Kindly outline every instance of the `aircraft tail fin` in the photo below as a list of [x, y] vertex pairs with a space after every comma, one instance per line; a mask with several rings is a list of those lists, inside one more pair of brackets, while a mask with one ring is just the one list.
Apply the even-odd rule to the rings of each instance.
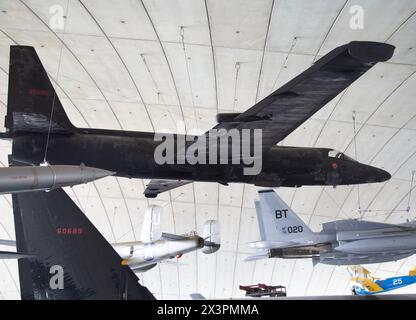
[[17, 252], [26, 252], [34, 257], [18, 260], [18, 266], [22, 299], [51, 299], [55, 300], [82, 299], [103, 299], [107, 300], [128, 299], [155, 299], [148, 289], [139, 284], [138, 278], [78, 207], [62, 189], [58, 189], [48, 192], [31, 192], [12, 195], [16, 235]]
[[286, 242], [298, 238], [302, 238], [313, 233], [309, 228], [292, 210], [272, 189], [268, 190], [262, 190], [258, 191], [260, 200], [256, 205], [256, 209], [258, 220], [261, 238], [264, 241], [277, 241]]
[[5, 120], [5, 126], [10, 137], [17, 132], [48, 132], [49, 126], [52, 133], [70, 133], [77, 129], [71, 124], [46, 72], [34, 48], [29, 46], [10, 46], [9, 78], [8, 91], [7, 113]]
[[143, 225], [142, 224], [141, 241], [144, 243], [152, 243], [162, 238], [161, 223], [162, 215], [163, 211], [162, 207], [155, 205], [149, 205], [145, 211]]

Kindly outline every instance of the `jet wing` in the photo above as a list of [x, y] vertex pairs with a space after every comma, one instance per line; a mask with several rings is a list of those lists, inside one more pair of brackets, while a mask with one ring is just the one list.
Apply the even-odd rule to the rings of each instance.
[[379, 285], [367, 278], [355, 277], [354, 276], [351, 280], [358, 283], [362, 285], [371, 293], [380, 292], [384, 291], [384, 289], [379, 286]]
[[356, 80], [378, 62], [390, 59], [394, 50], [394, 46], [382, 43], [354, 41], [336, 48], [320, 59], [311, 67], [244, 112], [238, 115], [234, 119], [219, 123], [214, 129], [224, 129], [228, 130], [235, 129], [262, 129], [262, 149], [266, 150], [282, 140]]
[[155, 198], [160, 193], [171, 190], [178, 187], [191, 183], [193, 181], [183, 180], [168, 180], [156, 179], [152, 179], [146, 187], [144, 194], [147, 198]]

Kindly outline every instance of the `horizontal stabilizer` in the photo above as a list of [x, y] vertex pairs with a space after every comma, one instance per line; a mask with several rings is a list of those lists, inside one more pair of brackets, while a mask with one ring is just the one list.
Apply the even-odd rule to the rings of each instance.
[[171, 241], [180, 241], [188, 239], [188, 237], [182, 235], [178, 235], [167, 233], [162, 232], [162, 234], [161, 239]]

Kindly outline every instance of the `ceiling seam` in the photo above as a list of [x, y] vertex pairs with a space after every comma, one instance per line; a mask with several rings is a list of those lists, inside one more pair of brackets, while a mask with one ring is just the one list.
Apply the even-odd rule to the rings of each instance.
[[[217, 286], [217, 276], [218, 258], [219, 254], [218, 252], [215, 256], [215, 265], [214, 282], [214, 287], [213, 294], [215, 298]], [[220, 185], [221, 184], [217, 183], [217, 219], [219, 222], [219, 213], [220, 203], [219, 201], [220, 197]], [[211, 296], [210, 297], [211, 299]]]
[[185, 133], [187, 132], [187, 128], [183, 109], [182, 104], [174, 76], [168, 59], [163, 45], [155, 26], [151, 17], [145, 5], [144, 4], [143, 0], [139, 0], [147, 16], [156, 36], [161, 48], [167, 64], [170, 74], [175, 90], [177, 97], [179, 106], [181, 111], [181, 115], [183, 120], [183, 124], [185, 129]]
[[316, 59], [323, 46], [329, 35], [334, 26], [338, 20], [342, 12], [345, 8], [349, 0], [346, 0], [343, 5], [340, 9], [332, 22], [325, 35], [321, 44], [316, 52], [314, 56], [314, 61], [313, 59], [314, 63]]
[[206, 14], [208, 27], [209, 35], [210, 39], [210, 43], [212, 59], [213, 67], [214, 78], [215, 96], [216, 105], [217, 113], [219, 113], [218, 93], [217, 82], [217, 75], [215, 59], [213, 42], [212, 38], [211, 25], [208, 8], [207, 0], [204, 0]]
[[309, 279], [308, 277], [307, 285], [305, 287], [303, 296], [306, 296], [310, 285], [314, 276], [315, 273], [317, 269], [314, 265], [310, 274]]
[[20, 288], [18, 287], [16, 282], [10, 270], [10, 269], [5, 260], [3, 260], [3, 263], [6, 268], [9, 275], [12, 280], [13, 283], [18, 293], [20, 294]]
[[[174, 234], [176, 234], [177, 233], [176, 228], [175, 216], [174, 207], [173, 205], [171, 191], [168, 191], [169, 197], [169, 201], [171, 209], [172, 218], [173, 224]], [[178, 296], [180, 297], [181, 290], [180, 287], [181, 282], [180, 281], [180, 270], [179, 265], [176, 265], [177, 270], [178, 288]]]
[[[51, 74], [47, 72], [47, 74], [51, 79], [54, 84], [64, 93], [67, 98], [75, 108], [84, 121], [87, 125], [87, 126], [91, 127], [89, 123], [86, 119], [85, 117], [71, 98], [61, 86], [54, 78]], [[1, 32], [14, 43], [17, 45], [19, 45], [20, 44], [16, 41], [9, 35], [3, 30], [0, 29], [0, 33]], [[0, 68], [4, 73], [8, 75], [8, 72], [1, 67]], [[5, 106], [7, 105], [3, 103]]]
[[[357, 132], [349, 142], [347, 146], [344, 150], [345, 151], [347, 150], [354, 141], [363, 128], [366, 126], [373, 116], [390, 98], [395, 94], [397, 90], [399, 90], [402, 86], [404, 84], [411, 78], [416, 74], [416, 69], [408, 76], [397, 86], [393, 89], [389, 95], [388, 94], [384, 100], [378, 105], [376, 109], [375, 108], [363, 123], [362, 121], [360, 128], [358, 128]], [[403, 125], [399, 128], [394, 128], [399, 130], [403, 129]], [[411, 120], [407, 121], [405, 125], [410, 121]], [[416, 117], [414, 115], [412, 118]]]
[[[119, 52], [113, 43], [107, 35], [104, 30], [98, 22], [90, 11], [84, 4], [81, 0], [78, 0], [81, 5], [103, 34], [106, 39], [111, 46], [118, 57], [129, 77], [134, 86], [139, 97], [145, 109], [146, 113], [148, 117], [153, 130], [155, 132], [155, 128], [146, 103], [145, 103], [143, 98], [133, 77], [124, 61], [121, 56]], [[120, 127], [122, 128], [121, 124], [120, 122]]]
[[271, 9], [270, 8], [270, 13], [267, 25], [265, 38], [262, 55], [260, 66], [259, 74], [258, 78], [256, 94], [255, 98], [256, 104], [258, 101], [258, 96], [261, 79], [264, 64], [264, 60], [267, 43], [269, 35], [272, 18], [274, 11], [275, 0], [272, 0]]
[[[196, 198], [195, 187], [195, 183], [192, 183], [193, 200], [194, 214], [194, 219], [195, 223], [194, 226], [196, 233], [197, 231], [198, 226], [197, 223], [197, 211]], [[195, 252], [195, 271], [196, 283], [195, 281], [196, 292], [199, 292], [199, 286], [198, 282], [199, 278], [198, 272], [199, 258], [198, 252]]]
[[100, 88], [95, 80], [78, 58], [75, 54], [58, 35], [49, 27], [47, 23], [46, 23], [35, 13], [33, 9], [26, 4], [23, 0], [19, 0], [38, 20], [44, 24], [47, 28], [69, 52], [79, 64], [94, 84], [103, 97], [120, 128], [122, 131], [122, 126], [112, 107], [103, 92], [101, 88]]
[[[359, 129], [358, 129], [356, 134], [345, 149], [346, 150], [359, 133], [361, 130], [371, 118], [374, 114], [401, 86], [414, 75], [416, 74], [416, 69], [414, 72], [397, 86], [379, 105], [375, 111], [370, 115]], [[374, 160], [375, 158], [385, 147], [393, 138], [395, 136], [413, 119], [416, 117], [416, 113], [415, 115], [407, 121], [406, 122], [402, 127], [397, 129], [396, 133], [391, 136], [379, 149], [371, 159], [369, 162], [370, 165]], [[367, 206], [366, 210], [367, 210], [369, 206], [373, 203], [375, 199], [387, 183], [385, 183], [375, 195], [372, 200], [371, 200]], [[346, 198], [346, 201], [352, 192], [354, 188], [352, 188], [348, 194]], [[342, 209], [345, 203], [345, 200], [340, 208]]]
[[[243, 184], [243, 188], [242, 192], [241, 203], [239, 214], [238, 230], [237, 233], [236, 250], [234, 251], [238, 252], [239, 243], [241, 228], [242, 214], [243, 210], [244, 196], [245, 188], [246, 184]], [[235, 286], [235, 282], [236, 268], [237, 264], [238, 254], [236, 253], [234, 262], [233, 273], [232, 287], [231, 291], [231, 295], [233, 294]]]
[[385, 42], [389, 41], [395, 34], [397, 32], [413, 17], [416, 13], [416, 10], [411, 14], [396, 28], [386, 40]]
[[111, 233], [113, 237], [113, 241], [116, 241], [116, 239], [112, 224], [110, 218], [109, 218], [107, 209], [105, 205], [102, 197], [99, 191], [97, 186], [96, 186], [95, 182], [92, 182], [92, 184], [94, 187], [98, 195], [102, 206], [104, 210], [105, 214], [107, 218], [107, 221], [109, 225], [111, 232]]
[[416, 186], [414, 186], [408, 191], [404, 194], [404, 195], [396, 204], [390, 212], [390, 214], [389, 212], [384, 220], [385, 223], [391, 216], [395, 211], [400, 204], [401, 203], [408, 197], [409, 193], [411, 193], [414, 189], [415, 191]]
[[127, 204], [127, 200], [126, 200], [124, 192], [120, 184], [119, 179], [118, 177], [114, 177], [116, 181], [118, 186], [121, 193], [125, 208], [126, 208], [127, 213], [132, 230], [133, 234], [134, 240], [137, 241], [136, 233], [133, 224], [130, 211], [128, 206]]

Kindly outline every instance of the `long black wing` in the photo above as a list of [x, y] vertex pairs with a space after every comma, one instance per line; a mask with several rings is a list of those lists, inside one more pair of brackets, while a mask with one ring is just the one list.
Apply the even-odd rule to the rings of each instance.
[[[55, 300], [68, 299], [155, 299], [147, 288], [140, 285], [137, 277], [129, 267], [122, 263], [122, 259], [83, 213], [61, 188], [50, 192], [32, 192], [12, 195], [16, 234], [17, 251], [31, 253], [35, 258], [20, 259], [18, 263], [22, 299], [51, 299]], [[59, 280], [60, 275], [62, 279], [61, 286]]]
[[336, 48], [320, 59], [311, 67], [278, 89], [249, 109], [228, 122], [219, 123], [214, 129], [262, 129], [262, 146], [265, 151], [283, 139], [345, 89], [378, 62], [390, 59], [394, 51], [394, 46], [387, 44], [375, 42], [359, 42], [355, 41]]

